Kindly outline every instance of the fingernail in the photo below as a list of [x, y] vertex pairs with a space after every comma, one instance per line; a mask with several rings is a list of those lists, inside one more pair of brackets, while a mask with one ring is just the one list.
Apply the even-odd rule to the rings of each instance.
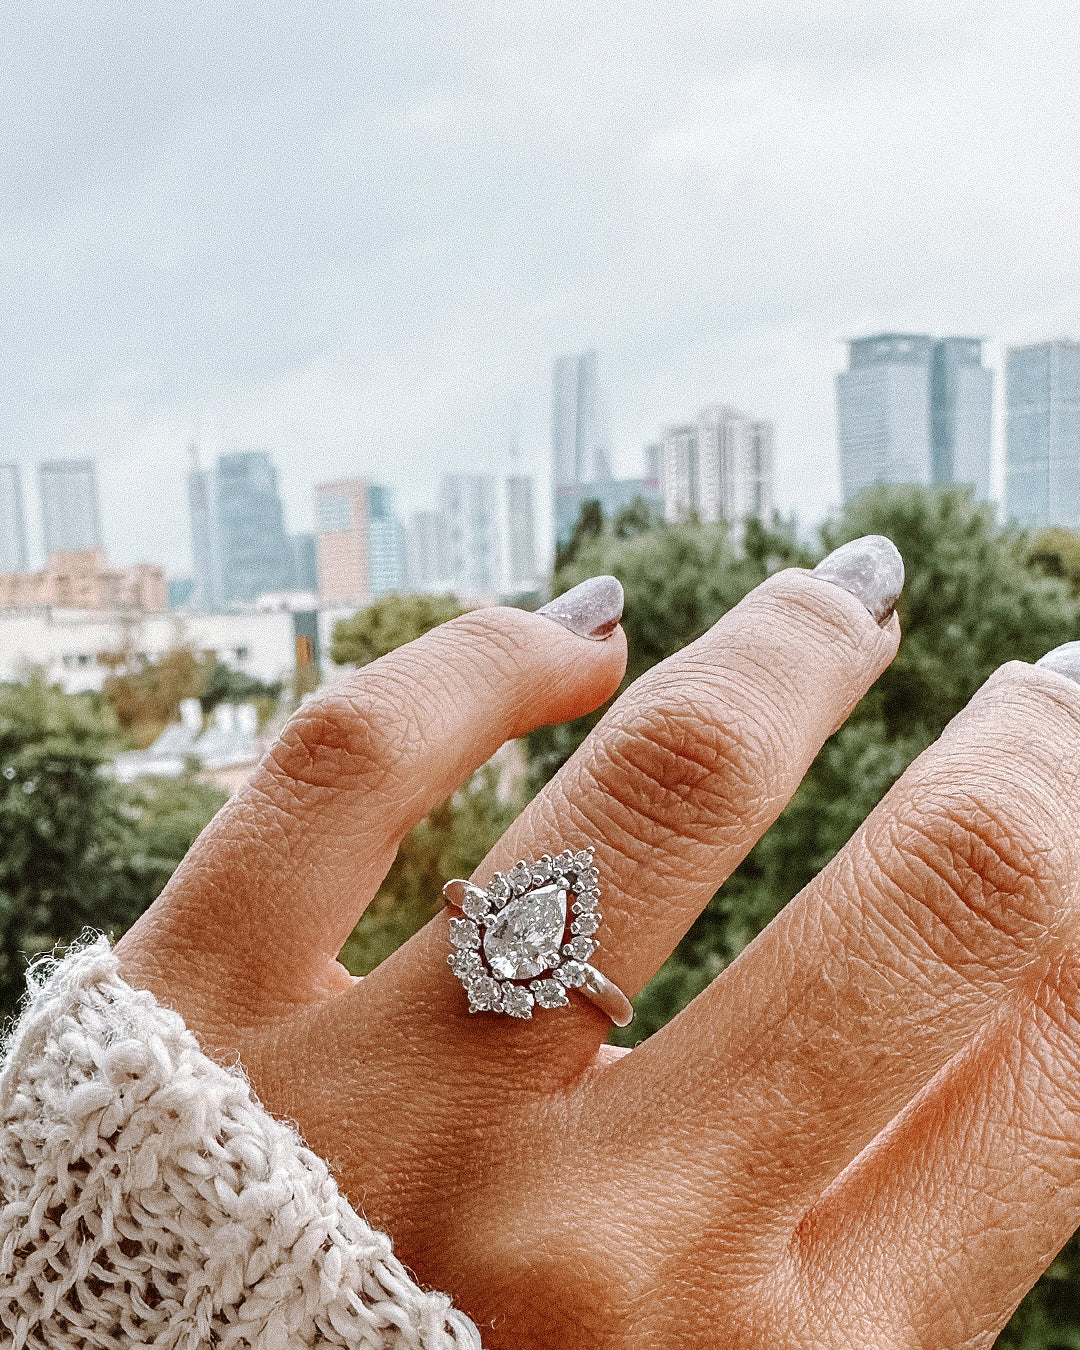
[[882, 535], [867, 535], [840, 546], [813, 569], [812, 575], [842, 587], [861, 601], [880, 626], [884, 626], [891, 618], [904, 583], [904, 565], [901, 555], [892, 541]]
[[624, 595], [621, 583], [614, 576], [599, 576], [588, 579], [548, 603], [537, 611], [579, 636], [593, 640], [602, 640], [608, 637], [618, 625], [623, 613]]
[[1069, 641], [1051, 650], [1037, 661], [1036, 665], [1051, 670], [1080, 683], [1080, 641]]

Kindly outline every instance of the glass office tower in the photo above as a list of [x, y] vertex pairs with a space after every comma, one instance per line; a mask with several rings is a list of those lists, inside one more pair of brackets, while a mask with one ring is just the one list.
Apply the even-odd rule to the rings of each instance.
[[1080, 531], [1080, 342], [1058, 340], [1010, 350], [1006, 363], [1006, 510], [1009, 517], [1025, 527], [1059, 525]]

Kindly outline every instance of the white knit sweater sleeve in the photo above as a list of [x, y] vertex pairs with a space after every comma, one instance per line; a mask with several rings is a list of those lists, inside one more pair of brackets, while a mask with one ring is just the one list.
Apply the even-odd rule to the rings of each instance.
[[0, 1074], [0, 1344], [13, 1350], [140, 1346], [185, 1350], [209, 1347], [267, 1350], [330, 1346], [361, 1350], [480, 1350], [477, 1329], [443, 1294], [422, 1291], [392, 1254], [390, 1239], [366, 1225], [340, 1193], [324, 1161], [307, 1149], [294, 1130], [262, 1109], [243, 1076], [209, 1060], [179, 1016], [120, 979], [115, 958], [103, 939], [31, 974], [28, 1005], [6, 1043]]

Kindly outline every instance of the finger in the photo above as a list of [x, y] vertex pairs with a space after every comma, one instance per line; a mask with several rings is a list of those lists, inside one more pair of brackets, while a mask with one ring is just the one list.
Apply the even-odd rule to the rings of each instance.
[[285, 1004], [342, 986], [336, 955], [388, 869], [402, 837], [504, 743], [542, 724], [581, 716], [612, 694], [625, 668], [625, 640], [619, 629], [601, 641], [582, 640], [590, 629], [610, 632], [621, 612], [622, 592], [614, 578], [595, 578], [551, 616], [504, 608], [481, 609], [456, 619], [356, 672], [300, 707], [266, 757], [249, 785], [228, 803], [204, 832], [158, 901], [121, 944], [120, 956], [144, 983], [150, 975], [133, 970], [136, 962], [204, 961], [207, 951], [250, 984], [278, 991]]
[[[660, 1033], [632, 1069], [652, 1091], [678, 1095], [686, 1104], [680, 1125], [707, 1133], [715, 1151], [710, 1164], [731, 1177], [753, 1178], [763, 1220], [782, 1238], [787, 1226], [989, 1017], [1005, 995], [1046, 959], [1048, 948], [1074, 930], [1078, 915], [1080, 778], [1072, 767], [1080, 751], [1080, 687], [1047, 669], [1012, 663], [994, 675], [945, 733], [905, 774], [836, 859], [705, 992]], [[702, 1066], [701, 1045], [716, 1047], [716, 1060]]]
[[[800, 1284], [820, 1307], [840, 1296], [837, 1274], [842, 1273], [844, 1307], [876, 1310], [877, 1333], [861, 1343], [971, 1348], [989, 1347], [1022, 1298], [1080, 1223], [1080, 953], [1069, 947], [1056, 957], [1047, 976], [1008, 998], [969, 1046], [957, 1054], [899, 1117], [833, 1184], [801, 1222], [790, 1252]], [[858, 1328], [849, 1326], [845, 1344], [859, 1340]]]
[[[826, 737], [844, 718], [896, 652], [899, 634], [894, 616], [882, 628], [855, 594], [818, 576], [793, 570], [772, 577], [723, 617], [709, 633], [638, 680], [618, 701], [562, 770], [521, 815], [476, 874], [483, 881], [515, 860], [594, 844], [601, 878], [603, 920], [592, 964], [632, 995], [657, 969], [724, 878], [782, 809]], [[372, 975], [366, 993], [428, 1005], [431, 988], [441, 989], [447, 1009], [465, 1012], [464, 993], [444, 966], [449, 948], [445, 923], [436, 920]], [[588, 1028], [577, 1050], [587, 1063], [607, 1030], [604, 1017], [575, 996], [571, 1009], [543, 1016], [558, 1044]], [[903, 572], [898, 553], [886, 540], [871, 540], [854, 547], [857, 576], [844, 576], [855, 590], [862, 586], [865, 552], [884, 553], [890, 565], [885, 580], [895, 598]]]

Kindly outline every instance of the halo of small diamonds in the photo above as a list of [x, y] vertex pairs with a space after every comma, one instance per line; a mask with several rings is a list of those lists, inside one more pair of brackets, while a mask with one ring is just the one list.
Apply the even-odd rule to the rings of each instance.
[[567, 989], [580, 987], [587, 978], [584, 963], [599, 944], [592, 937], [600, 926], [598, 875], [591, 848], [517, 863], [506, 874], [496, 873], [486, 889], [465, 885], [461, 908], [466, 918], [450, 918], [451, 941], [454, 948], [446, 960], [466, 991], [470, 1012], [496, 1011], [521, 1019], [531, 1019], [534, 1008], [551, 1009], [568, 1005]]

